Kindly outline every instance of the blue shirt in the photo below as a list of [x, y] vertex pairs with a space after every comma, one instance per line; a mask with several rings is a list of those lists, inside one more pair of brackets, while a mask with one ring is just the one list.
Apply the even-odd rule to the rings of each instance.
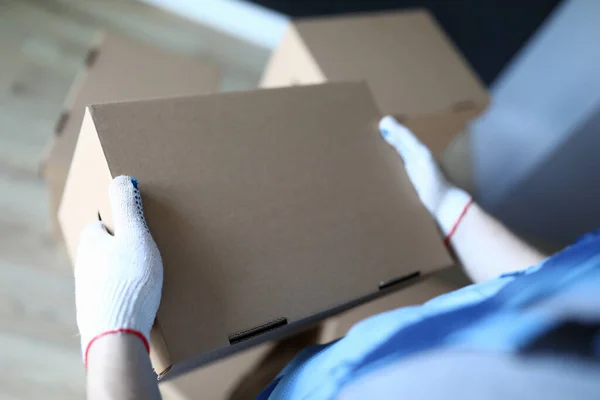
[[[449, 384], [437, 385], [442, 379], [431, 382], [431, 373], [445, 366], [449, 376], [462, 370], [477, 378], [472, 379], [485, 390], [493, 376], [513, 377], [500, 388], [540, 398], [555, 398], [563, 392], [600, 399], [600, 376], [589, 371], [600, 372], [600, 231], [585, 236], [572, 246], [526, 270], [512, 273], [438, 297], [420, 306], [407, 307], [374, 316], [355, 325], [345, 337], [331, 344], [307, 348], [298, 355], [260, 395], [258, 399], [334, 399], [341, 393], [367, 391], [374, 398], [394, 398], [406, 394], [429, 397], [468, 398], [465, 392], [448, 392]], [[479, 366], [471, 357], [484, 357], [486, 369]], [[532, 373], [540, 375], [543, 369], [542, 380], [528, 377]], [[595, 380], [584, 380], [590, 376], [597, 376]], [[524, 368], [523, 361], [533, 362]], [[464, 385], [455, 389], [466, 390]]]

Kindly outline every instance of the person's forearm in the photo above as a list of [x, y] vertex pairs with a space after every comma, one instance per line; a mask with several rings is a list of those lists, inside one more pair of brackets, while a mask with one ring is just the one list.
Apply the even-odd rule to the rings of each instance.
[[471, 203], [450, 239], [450, 244], [469, 277], [475, 282], [481, 282], [498, 276], [505, 273], [521, 270], [536, 264], [547, 257], [517, 237], [502, 224], [479, 207], [476, 203]]
[[104, 335], [93, 342], [88, 354], [87, 393], [89, 400], [114, 400], [161, 399], [156, 377], [152, 369], [147, 351], [140, 339], [134, 335], [122, 333]]
[[90, 221], [81, 232], [74, 271], [75, 285], [76, 316], [80, 335], [83, 361], [87, 368], [87, 385], [88, 400], [109, 399], [113, 400], [130, 399], [160, 399], [156, 377], [152, 370], [148, 354], [150, 333], [160, 303], [163, 280], [163, 267], [160, 253], [148, 229], [143, 213], [142, 203], [137, 179], [127, 176], [119, 176], [110, 183], [109, 190], [113, 224], [112, 235], [102, 221]]

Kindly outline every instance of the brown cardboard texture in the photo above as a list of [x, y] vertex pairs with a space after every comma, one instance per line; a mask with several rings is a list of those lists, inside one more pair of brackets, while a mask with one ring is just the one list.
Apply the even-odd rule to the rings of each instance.
[[196, 400], [202, 393], [202, 399], [217, 400], [240, 400], [255, 399], [264, 389], [298, 353], [307, 347], [327, 342], [320, 325], [283, 340], [267, 342], [197, 369], [181, 376], [161, 383], [159, 387], [164, 400]]
[[[242, 377], [257, 368], [262, 358], [274, 347], [274, 343], [269, 342], [205, 366], [186, 374], [160, 384], [161, 394], [164, 400], [194, 400], [200, 398], [212, 400], [227, 400], [231, 398], [231, 394]], [[247, 395], [247, 399], [252, 398]]]
[[220, 80], [220, 74], [218, 68], [210, 62], [195, 59], [179, 54], [159, 49], [136, 41], [113, 35], [103, 35], [88, 55], [85, 68], [78, 76], [72, 86], [62, 114], [57, 123], [55, 134], [50, 144], [47, 156], [43, 163], [43, 174], [48, 185], [51, 217], [55, 220], [81, 125], [86, 105], [114, 101], [131, 100], [217, 92]]
[[107, 188], [112, 177], [125, 174], [138, 177], [148, 224], [165, 262], [163, 295], [157, 318], [163, 343], [154, 353], [153, 362], [158, 372], [174, 363], [171, 377], [209, 360], [276, 337], [388, 291], [412, 283], [407, 278], [423, 276], [452, 264], [432, 218], [421, 204], [395, 151], [384, 141], [376, 129], [381, 116], [365, 82], [322, 85], [88, 106], [58, 215], [70, 255], [74, 255], [81, 229], [99, 216], [111, 227]]
[[481, 106], [473, 104], [465, 104], [463, 107], [422, 115], [410, 117], [402, 116], [395, 116], [399, 121], [413, 132], [431, 151], [437, 159], [441, 159], [450, 144], [456, 139], [458, 135], [464, 131], [470, 121], [478, 115], [482, 110]]
[[278, 48], [274, 51], [261, 80], [260, 87], [274, 87], [335, 81], [367, 80], [380, 110], [385, 114], [401, 114], [407, 116], [430, 113], [448, 109], [464, 102], [485, 105], [489, 102], [488, 94], [483, 84], [429, 12], [425, 10], [412, 10], [408, 11], [379, 13], [297, 20], [291, 23]]
[[459, 289], [472, 283], [464, 274], [459, 266], [455, 266], [439, 272], [402, 290], [396, 291], [359, 306], [351, 309], [333, 317], [323, 322], [322, 327], [324, 333], [321, 338], [326, 342], [330, 342], [344, 336], [354, 325], [374, 315], [408, 306], [420, 305], [434, 298]]

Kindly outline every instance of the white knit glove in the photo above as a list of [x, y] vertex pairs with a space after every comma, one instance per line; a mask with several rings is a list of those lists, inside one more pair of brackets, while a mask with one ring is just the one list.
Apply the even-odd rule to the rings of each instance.
[[109, 192], [114, 224], [114, 236], [108, 233], [100, 221], [88, 224], [82, 232], [76, 258], [75, 279], [77, 322], [80, 332], [83, 357], [86, 365], [88, 352], [95, 340], [105, 335], [121, 332], [136, 335], [141, 339], [149, 352], [149, 335], [160, 302], [163, 279], [163, 266], [159, 251], [147, 227], [143, 213], [141, 198], [136, 179], [125, 176], [119, 176], [112, 181]]
[[389, 144], [393, 146], [403, 159], [407, 173], [422, 202], [436, 220], [445, 237], [447, 244], [463, 216], [472, 202], [471, 196], [465, 191], [454, 186], [447, 181], [440, 169], [430, 150], [422, 143], [414, 135], [409, 129], [397, 122], [394, 117], [386, 116], [379, 122], [379, 128], [382, 135]]

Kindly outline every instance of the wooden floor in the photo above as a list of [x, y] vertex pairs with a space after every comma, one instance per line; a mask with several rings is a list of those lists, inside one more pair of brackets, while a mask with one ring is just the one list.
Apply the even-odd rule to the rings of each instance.
[[84, 397], [84, 377], [75, 322], [74, 295], [71, 268], [61, 247], [54, 239], [49, 221], [44, 184], [38, 176], [38, 165], [70, 86], [97, 32], [102, 29], [134, 37], [163, 47], [204, 58], [209, 58], [220, 65], [225, 75], [223, 90], [248, 88], [255, 85], [268, 55], [265, 51], [206, 28], [131, 0], [0, 0], [0, 371], [0, 399], [62, 399], [80, 399]]

